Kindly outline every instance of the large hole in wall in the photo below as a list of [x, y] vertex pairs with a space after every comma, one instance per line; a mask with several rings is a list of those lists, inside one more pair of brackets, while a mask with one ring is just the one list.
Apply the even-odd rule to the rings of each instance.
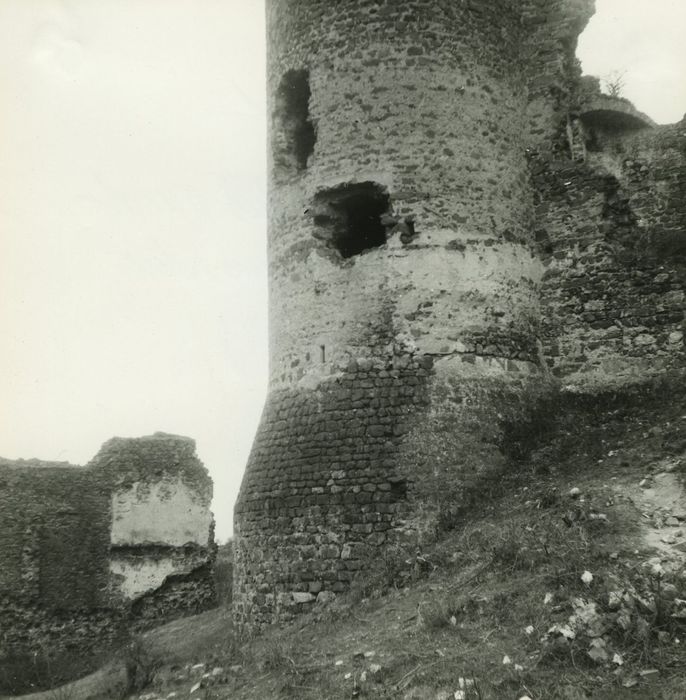
[[310, 119], [309, 104], [311, 94], [308, 70], [290, 70], [283, 76], [277, 92], [275, 103], [275, 117], [274, 160], [277, 167], [290, 171], [305, 170], [309, 159], [313, 152], [316, 140], [315, 127]]
[[362, 182], [343, 185], [319, 192], [315, 197], [313, 211], [314, 221], [317, 228], [316, 236], [338, 251], [343, 258], [349, 258], [386, 243], [388, 229], [395, 221], [391, 215], [390, 197], [385, 187], [373, 182]]

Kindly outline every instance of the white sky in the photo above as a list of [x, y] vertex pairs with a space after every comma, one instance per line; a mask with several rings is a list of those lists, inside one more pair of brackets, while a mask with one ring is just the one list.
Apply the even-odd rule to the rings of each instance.
[[578, 52], [585, 73], [605, 77], [618, 73], [624, 73], [625, 86], [622, 94], [635, 103], [638, 109], [646, 113], [659, 123], [672, 123], [680, 120], [686, 112], [686, 0], [596, 0], [597, 12], [580, 38]]
[[[31, 457], [85, 463], [110, 436], [139, 436], [160, 430], [193, 436], [215, 482], [215, 514], [221, 539], [230, 534], [232, 509], [266, 392], [265, 130], [263, 9], [261, 0], [0, 0], [0, 371], [0, 455], [10, 458]], [[626, 95], [659, 122], [677, 121], [686, 111], [686, 44], [680, 37], [686, 25], [684, 0], [598, 0], [598, 13], [580, 44], [585, 71], [601, 75], [626, 70]]]

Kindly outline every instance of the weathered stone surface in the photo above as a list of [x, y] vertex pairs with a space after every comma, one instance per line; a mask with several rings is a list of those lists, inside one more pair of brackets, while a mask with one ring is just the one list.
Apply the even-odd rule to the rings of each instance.
[[354, 575], [385, 546], [429, 533], [438, 510], [456, 507], [466, 492], [497, 476], [506, 465], [501, 449], [511, 426], [529, 415], [536, 402], [559, 379], [581, 391], [610, 380], [624, 381], [647, 369], [658, 372], [683, 364], [684, 277], [672, 262], [684, 249], [684, 127], [656, 128], [633, 109], [589, 95], [574, 56], [576, 39], [592, 13], [592, 0], [496, 0], [492, 2], [413, 0], [402, 2], [268, 0], [270, 126], [269, 249], [270, 276], [270, 391], [236, 506], [235, 612], [239, 619], [258, 625], [293, 614], [292, 596], [344, 591]]
[[145, 438], [109, 440], [87, 467], [19, 460], [0, 460], [0, 621], [0, 655], [12, 652], [33, 653], [48, 643], [55, 648], [68, 644], [71, 649], [102, 649], [128, 627], [138, 627], [209, 607], [215, 600], [210, 568], [214, 557], [213, 524], [210, 506], [213, 486], [206, 470], [195, 454], [195, 443], [187, 438], [159, 433]]
[[119, 488], [112, 495], [112, 514], [111, 543], [116, 546], [133, 546], [160, 543], [179, 547], [190, 543], [203, 546], [208, 546], [212, 516], [204, 499], [199, 499], [192, 486], [186, 485], [180, 477], [174, 478], [163, 478], [155, 483], [136, 482], [125, 488]]
[[542, 341], [549, 366], [565, 383], [577, 386], [606, 386], [647, 377], [674, 367], [683, 366], [686, 349], [682, 340], [686, 306], [686, 211], [683, 194], [686, 190], [686, 131], [682, 125], [594, 133], [593, 150], [574, 160], [531, 154], [532, 171], [539, 201], [536, 223], [545, 252], [546, 271], [542, 288], [543, 316]]
[[295, 592], [291, 595], [293, 596], [293, 601], [297, 604], [305, 604], [314, 602], [316, 598], [313, 594], [305, 592]]

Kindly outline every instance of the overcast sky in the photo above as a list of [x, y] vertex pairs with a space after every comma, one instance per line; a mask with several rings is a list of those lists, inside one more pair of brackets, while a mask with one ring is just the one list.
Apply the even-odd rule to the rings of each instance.
[[[87, 462], [108, 437], [145, 435], [160, 430], [193, 436], [215, 482], [215, 512], [221, 539], [231, 532], [231, 512], [266, 392], [265, 138], [263, 9], [260, 0], [0, 0], [0, 397], [0, 456]], [[626, 95], [660, 123], [679, 120], [686, 110], [686, 43], [682, 39], [686, 16], [683, 0], [598, 0], [599, 11], [581, 42], [580, 52], [586, 71], [602, 75], [626, 71]]]
[[680, 120], [686, 112], [686, 0], [596, 0], [597, 11], [580, 40], [577, 54], [581, 58], [584, 72], [602, 77], [623, 73], [625, 84], [623, 95], [635, 103], [638, 108], [659, 123], [672, 123]]

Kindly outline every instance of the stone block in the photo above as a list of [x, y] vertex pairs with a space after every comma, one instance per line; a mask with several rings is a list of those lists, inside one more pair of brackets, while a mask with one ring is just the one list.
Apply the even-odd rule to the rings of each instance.
[[315, 596], [311, 593], [307, 592], [292, 592], [292, 599], [295, 604], [302, 605], [314, 602], [316, 600]]

